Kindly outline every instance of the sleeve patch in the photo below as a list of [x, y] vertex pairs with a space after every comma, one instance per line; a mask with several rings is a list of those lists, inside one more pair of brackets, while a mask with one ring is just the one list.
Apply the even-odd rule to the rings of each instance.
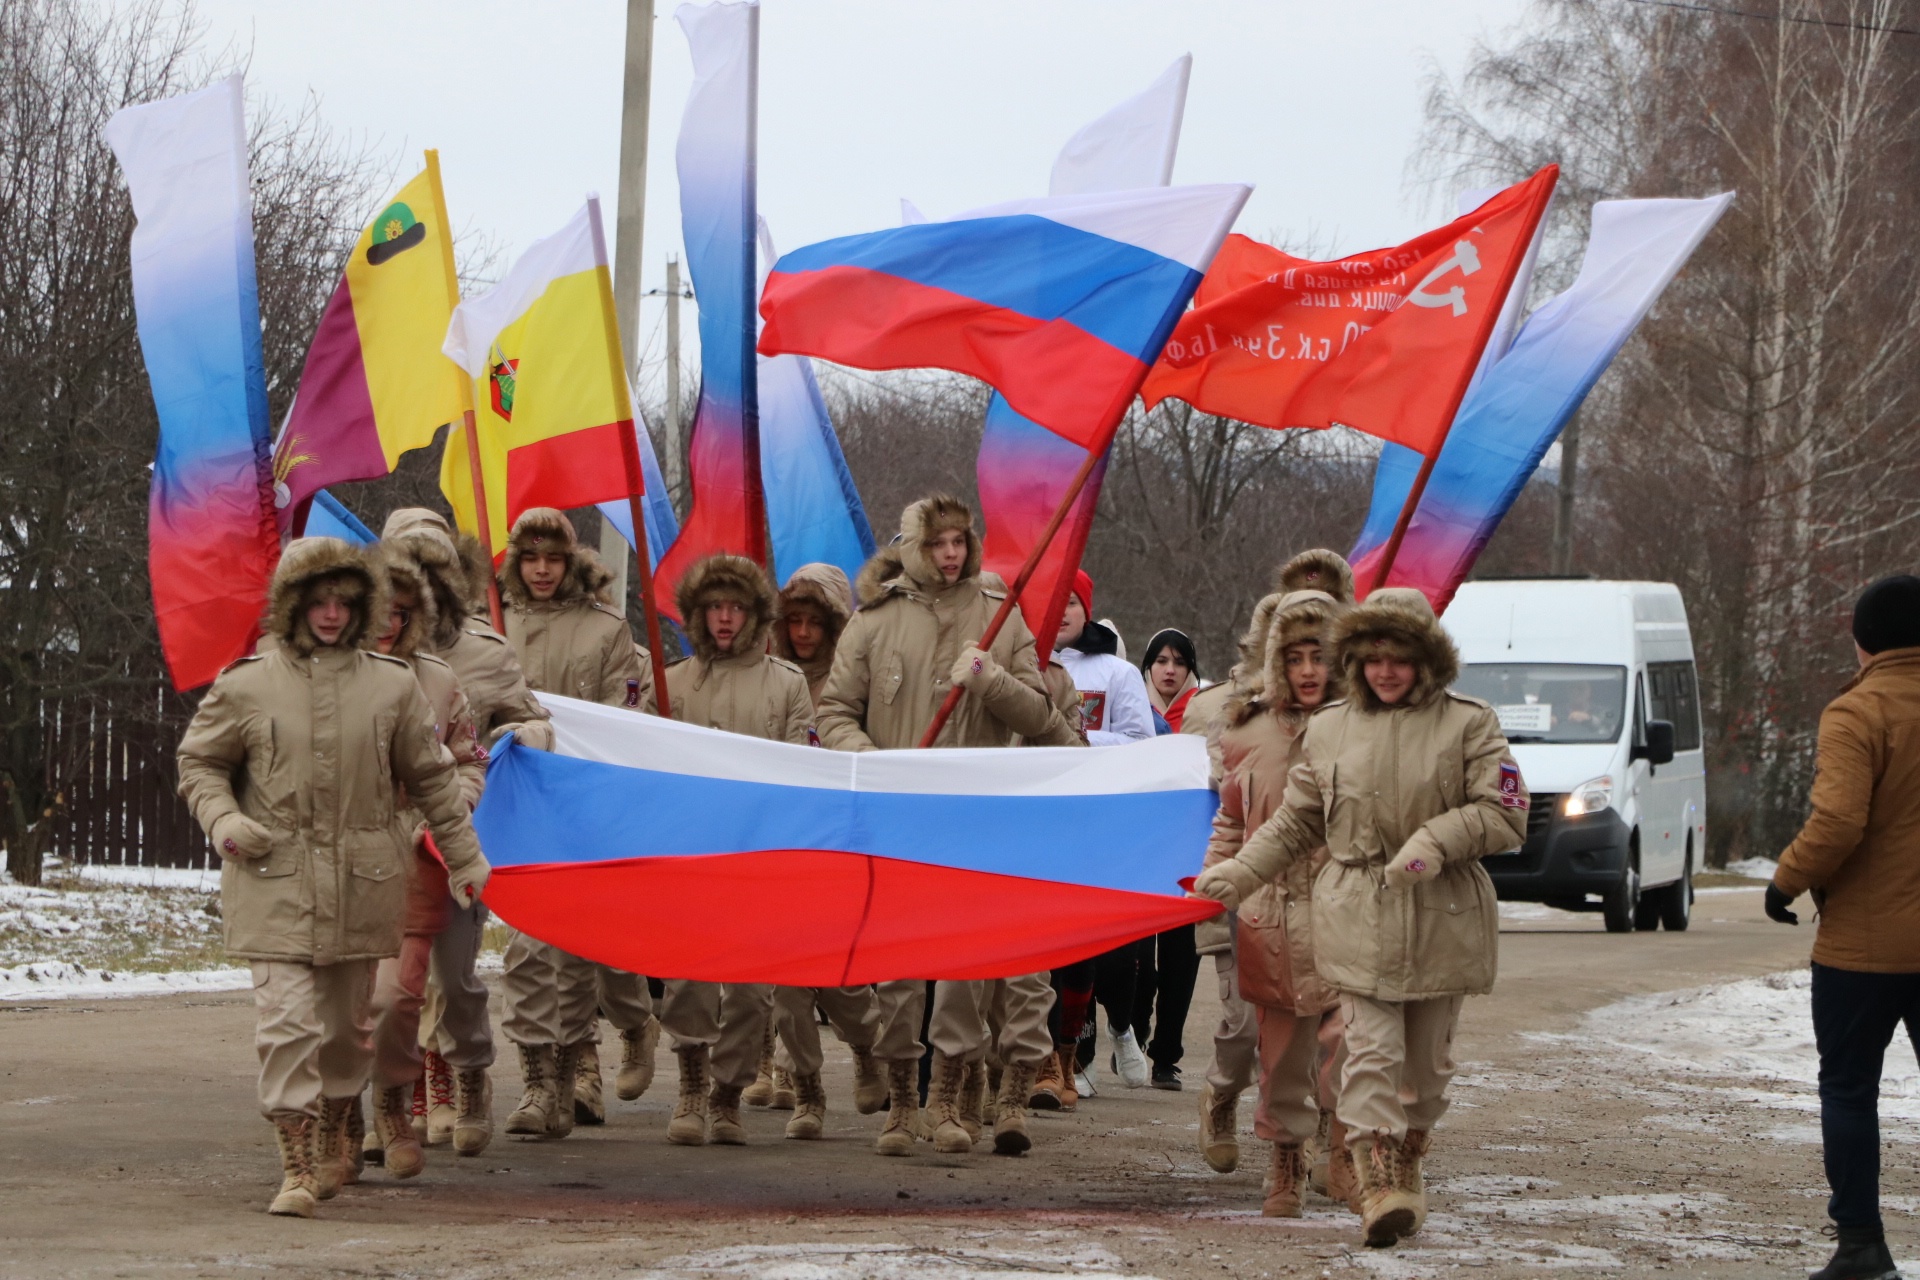
[[1499, 784], [1499, 802], [1504, 807], [1523, 810], [1529, 809], [1529, 801], [1521, 786], [1521, 776], [1517, 765], [1509, 760], [1503, 760], [1500, 765]]

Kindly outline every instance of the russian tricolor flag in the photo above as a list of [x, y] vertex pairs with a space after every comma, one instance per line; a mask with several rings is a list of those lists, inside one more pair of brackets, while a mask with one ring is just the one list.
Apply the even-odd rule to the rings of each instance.
[[1218, 905], [1185, 897], [1180, 883], [1201, 865], [1215, 807], [1204, 742], [1179, 734], [1121, 747], [842, 753], [751, 738], [552, 695], [540, 695], [553, 715], [557, 750], [543, 753], [508, 743], [493, 758], [475, 825], [495, 872], [484, 897], [514, 927], [585, 958], [658, 977], [825, 987], [901, 978], [984, 979], [1050, 969], [1215, 913]]
[[762, 292], [762, 354], [803, 353], [867, 369], [940, 367], [988, 381], [1023, 415], [1087, 449], [1103, 449], [1251, 191], [1241, 184], [1215, 184], [1061, 196], [1011, 202], [958, 214], [954, 218], [821, 242], [784, 255], [775, 265]]

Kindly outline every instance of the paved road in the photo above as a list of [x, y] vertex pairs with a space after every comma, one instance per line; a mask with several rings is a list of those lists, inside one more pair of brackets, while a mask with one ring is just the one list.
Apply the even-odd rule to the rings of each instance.
[[[1494, 996], [1470, 1002], [1461, 1032], [1459, 1103], [1443, 1124], [1430, 1170], [1435, 1217], [1419, 1239], [1388, 1254], [1357, 1249], [1354, 1219], [1323, 1203], [1298, 1223], [1257, 1217], [1265, 1150], [1249, 1138], [1241, 1172], [1211, 1175], [1194, 1150], [1196, 1094], [1109, 1089], [1071, 1116], [1037, 1116], [1031, 1155], [880, 1159], [869, 1149], [879, 1118], [852, 1115], [844, 1050], [831, 1051], [829, 1139], [812, 1144], [781, 1141], [785, 1113], [749, 1112], [750, 1147], [682, 1149], [664, 1143], [673, 1059], [662, 1051], [660, 1082], [638, 1103], [616, 1105], [609, 1124], [552, 1144], [497, 1143], [476, 1160], [435, 1152], [423, 1177], [395, 1185], [375, 1171], [310, 1222], [270, 1219], [261, 1211], [277, 1179], [270, 1130], [253, 1109], [250, 1006], [244, 994], [0, 1006], [0, 1275], [592, 1275], [761, 1276], [797, 1279], [1033, 1274], [1531, 1276], [1573, 1269], [1602, 1274], [1794, 1275], [1819, 1262], [1819, 1151], [1804, 1138], [1761, 1134], [1750, 1081], [1717, 1081], [1649, 1065], [1579, 1037], [1589, 1012], [1620, 998], [1778, 972], [1803, 965], [1812, 933], [1765, 923], [1756, 890], [1703, 895], [1691, 933], [1610, 936], [1593, 916], [1510, 921], [1502, 937], [1502, 976]], [[1189, 1075], [1203, 1072], [1216, 1007], [1206, 975], [1189, 1026]], [[1910, 1160], [1889, 1175], [1889, 1193], [1920, 1193]], [[518, 1089], [512, 1065], [502, 1063], [501, 1115]]]

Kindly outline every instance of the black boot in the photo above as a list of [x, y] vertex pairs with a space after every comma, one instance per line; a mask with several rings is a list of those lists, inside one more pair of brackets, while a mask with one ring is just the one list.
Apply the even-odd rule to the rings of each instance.
[[1898, 1280], [1899, 1273], [1884, 1239], [1882, 1227], [1853, 1227], [1839, 1226], [1836, 1230], [1838, 1245], [1832, 1258], [1824, 1268], [1812, 1274], [1809, 1280]]

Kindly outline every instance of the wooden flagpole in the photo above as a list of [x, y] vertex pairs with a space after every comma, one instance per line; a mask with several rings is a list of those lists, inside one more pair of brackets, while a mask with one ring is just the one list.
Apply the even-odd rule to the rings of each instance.
[[[494, 553], [489, 509], [481, 455], [477, 439], [476, 416], [473, 399], [473, 380], [462, 367], [459, 372], [463, 410], [461, 428], [465, 438], [470, 478], [475, 508], [476, 532], [491, 562]], [[445, 278], [449, 295], [450, 309], [459, 305], [459, 288], [446, 206], [440, 173], [437, 150], [427, 149], [425, 155], [439, 226]], [[503, 611], [497, 578], [491, 571], [486, 581], [491, 622], [495, 632], [505, 633]]]
[[638, 571], [637, 576], [654, 684], [655, 704], [659, 715], [672, 719], [661, 630], [654, 592], [650, 550], [643, 511], [644, 477], [633, 432], [636, 426], [609, 269], [598, 197], [589, 197], [588, 204], [597, 265], [596, 272], [603, 315], [609, 372], [613, 382], [617, 412], [622, 423], [621, 443]]

